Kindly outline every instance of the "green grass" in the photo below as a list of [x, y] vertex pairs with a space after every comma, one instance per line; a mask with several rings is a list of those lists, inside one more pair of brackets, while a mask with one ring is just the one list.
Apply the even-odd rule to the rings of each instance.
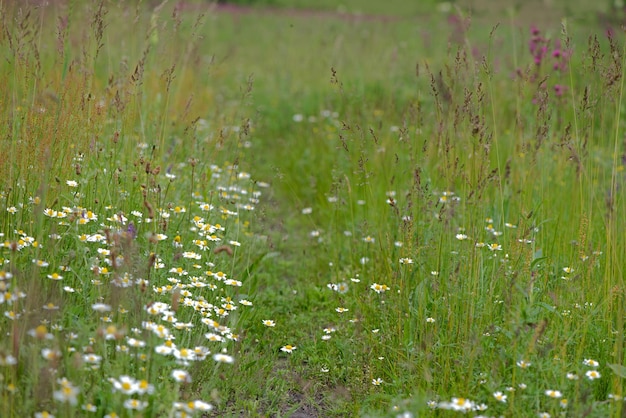
[[[390, 21], [277, 12], [227, 14], [195, 1], [186, 6], [61, 2], [39, 7], [2, 3], [0, 123], [0, 331], [0, 416], [8, 416], [246, 416], [454, 416], [462, 405], [475, 405], [470, 416], [622, 416], [623, 383], [624, 214], [623, 71], [624, 47], [620, 33], [611, 44], [602, 28], [573, 16], [565, 28], [536, 21], [548, 50], [538, 67], [529, 50], [530, 22], [470, 25], [466, 15], [451, 17], [424, 3], [428, 19], [388, 2], [389, 10], [408, 18]], [[571, 57], [559, 61], [551, 55], [558, 39]], [[364, 14], [384, 13], [375, 2], [358, 4]]]

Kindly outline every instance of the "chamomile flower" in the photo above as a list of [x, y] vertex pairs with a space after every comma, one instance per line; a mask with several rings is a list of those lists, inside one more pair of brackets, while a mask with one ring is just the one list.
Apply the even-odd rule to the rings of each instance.
[[217, 353], [213, 355], [213, 360], [219, 363], [225, 363], [230, 364], [234, 363], [234, 359], [233, 357], [223, 353]]
[[96, 304], [92, 304], [92, 309], [97, 312], [102, 313], [108, 312], [111, 311], [111, 306], [103, 303], [94, 303]]
[[594, 367], [595, 368], [599, 366], [599, 364], [596, 360], [590, 359], [584, 359], [583, 364], [590, 367]]
[[177, 382], [184, 383], [191, 383], [191, 377], [189, 373], [187, 371], [183, 370], [178, 370], [178, 369], [172, 371], [171, 375]]
[[289, 344], [284, 346], [280, 348], [280, 350], [287, 353], [291, 354], [293, 351], [297, 349], [297, 347]]
[[5, 355], [1, 353], [0, 354], [0, 366], [12, 366], [17, 364], [17, 358], [9, 354]]
[[596, 370], [590, 370], [586, 372], [585, 375], [589, 380], [593, 380], [597, 379], [601, 377], [600, 373]]
[[556, 390], [548, 389], [550, 390], [546, 390], [545, 393], [546, 395], [552, 398], [560, 398], [562, 397], [562, 393], [560, 391]]
[[349, 288], [348, 284], [346, 282], [342, 282], [342, 283], [337, 284], [335, 290], [339, 293], [344, 294], [348, 292]]
[[81, 409], [87, 412], [97, 412], [97, 407], [94, 405], [90, 403], [88, 403], [81, 406]]
[[90, 364], [97, 365], [101, 362], [102, 358], [101, 356], [91, 353], [82, 356], [83, 361], [86, 363]]
[[442, 409], [454, 410], [455, 411], [467, 412], [473, 410], [475, 406], [474, 402], [468, 399], [464, 398], [458, 398], [454, 397], [450, 402], [440, 402], [438, 406]]
[[199, 260], [201, 259], [201, 255], [192, 251], [186, 251], [188, 252], [183, 252], [182, 257], [183, 255], [183, 258]]
[[56, 273], [48, 274], [47, 277], [48, 278], [55, 281], [59, 281], [63, 279], [63, 276], [62, 276], [55, 272]]
[[[206, 402], [199, 400], [187, 402], [186, 403], [178, 402], [173, 403], [175, 409], [184, 411], [187, 413], [191, 414], [195, 411], [201, 411], [203, 412], [210, 411], [214, 408], [212, 405]], [[177, 417], [179, 416], [183, 417], [188, 415], [176, 415]]]
[[163, 345], [159, 345], [155, 347], [155, 351], [158, 355], [159, 354], [166, 356], [169, 355], [173, 352], [175, 347], [164, 344]]
[[196, 400], [189, 403], [187, 404], [193, 407], [191, 408], [195, 411], [205, 411], [203, 412], [209, 411], [213, 409], [213, 406], [210, 404], [201, 400]]
[[172, 352], [177, 359], [182, 360], [191, 361], [195, 360], [195, 354], [193, 350], [185, 348], [180, 348], [182, 349], [176, 349]]
[[264, 320], [262, 321], [263, 325], [264, 325], [268, 327], [275, 327], [275, 321], [271, 320]]
[[54, 399], [60, 402], [68, 403], [71, 405], [77, 405], [77, 397], [80, 391], [80, 389], [72, 384], [70, 381], [65, 378], [60, 378], [58, 382], [60, 386], [60, 390], [54, 391], [53, 395]]
[[136, 393], [137, 393], [141, 395], [146, 394], [150, 394], [154, 393], [155, 387], [154, 389], [154, 385], [150, 384], [147, 380], [143, 379], [142, 380], [136, 381], [135, 390], [136, 388]]
[[50, 361], [53, 361], [57, 359], [61, 358], [61, 353], [60, 351], [46, 348], [43, 348], [41, 352], [43, 358]]
[[222, 342], [224, 341], [224, 337], [218, 334], [212, 333], [206, 333], [205, 336], [205, 338], [212, 342]]
[[49, 265], [50, 264], [46, 261], [44, 260], [34, 259], [32, 260], [35, 265], [39, 267], [48, 267]]
[[126, 375], [122, 375], [119, 379], [112, 378], [108, 380], [113, 384], [113, 388], [114, 392], [120, 392], [124, 394], [131, 395], [137, 392], [137, 383], [135, 379], [131, 377]]
[[11, 320], [15, 320], [20, 318], [21, 316], [21, 314], [14, 312], [16, 311], [10, 310], [12, 311], [5, 311], [4, 314], [5, 317]]
[[505, 395], [501, 392], [498, 391], [498, 392], [493, 393], [493, 397], [498, 401], [504, 403], [508, 402], [507, 401], [507, 395]]
[[127, 341], [130, 346], [133, 347], [138, 348], [142, 348], [146, 346], [146, 344], [144, 341], [136, 339], [131, 337], [127, 337]]
[[138, 399], [134, 399], [130, 398], [132, 399], [127, 399], [123, 404], [126, 409], [131, 410], [135, 410], [140, 411], [144, 409], [148, 406], [148, 402], [139, 400]]
[[29, 335], [36, 338], [40, 340], [51, 340], [54, 338], [53, 334], [49, 333], [45, 325], [42, 324], [33, 329], [30, 329], [28, 332]]
[[373, 283], [370, 287], [373, 290], [377, 293], [380, 294], [385, 292], [386, 291], [390, 290], [390, 288], [384, 284]]
[[379, 386], [384, 382], [383, 379], [379, 378], [376, 378], [372, 380], [372, 384], [375, 386]]

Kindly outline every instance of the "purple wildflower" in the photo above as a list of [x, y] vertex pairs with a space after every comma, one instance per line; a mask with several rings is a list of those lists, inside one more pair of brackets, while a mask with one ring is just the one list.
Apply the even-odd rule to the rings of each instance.
[[137, 232], [137, 230], [133, 222], [130, 222], [128, 225], [126, 233], [132, 238], [136, 238]]

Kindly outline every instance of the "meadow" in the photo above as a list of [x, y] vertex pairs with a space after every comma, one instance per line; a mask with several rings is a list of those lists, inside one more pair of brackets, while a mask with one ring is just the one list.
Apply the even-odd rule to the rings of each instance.
[[624, 305], [626, 148], [623, 100], [625, 41], [619, 12], [554, 11], [534, 17], [512, 7], [498, 17], [440, 2], [386, 2], [346, 1], [339, 10], [330, 2], [276, 0], [255, 8], [224, 7], [206, 2], [62, 1], [1, 3], [0, 130], [0, 416], [5, 417], [422, 417], [620, 417], [625, 415]]

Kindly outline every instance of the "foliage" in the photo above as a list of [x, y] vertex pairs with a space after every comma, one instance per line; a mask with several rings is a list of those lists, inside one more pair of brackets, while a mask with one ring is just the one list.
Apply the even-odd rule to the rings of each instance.
[[221, 10], [199, 2], [156, 4], [54, 2], [32, 7], [2, 3], [2, 70], [0, 166], [0, 331], [0, 415], [5, 416], [169, 416], [451, 416], [459, 412], [511, 416], [621, 416], [623, 408], [623, 253], [624, 206], [623, 79], [624, 42], [614, 29], [587, 33], [575, 23], [551, 26], [500, 25], [487, 32], [458, 10], [434, 8], [426, 26], [408, 18]]

